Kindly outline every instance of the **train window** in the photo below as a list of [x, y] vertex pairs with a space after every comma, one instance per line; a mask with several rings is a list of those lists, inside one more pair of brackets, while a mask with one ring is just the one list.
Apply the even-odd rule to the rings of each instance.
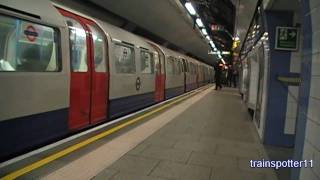
[[67, 23], [69, 27], [70, 50], [71, 62], [71, 67], [73, 72], [86, 72], [88, 71], [87, 58], [87, 49], [86, 36], [86, 32], [83, 28], [81, 24], [72, 18], [66, 17]]
[[133, 47], [121, 44], [114, 44], [114, 50], [115, 62], [116, 72], [119, 73], [129, 74], [133, 74], [136, 72], [135, 57], [134, 49]]
[[176, 58], [173, 58], [172, 62], [173, 61], [172, 65], [173, 63], [173, 74], [177, 74], [178, 72], [178, 70]]
[[182, 70], [181, 62], [177, 59], [176, 59], [175, 63], [177, 68], [175, 69], [177, 69], [176, 74], [179, 75], [181, 74]]
[[191, 64], [192, 70], [192, 74], [196, 74], [195, 66], [192, 62]]
[[192, 75], [193, 73], [192, 63], [190, 62], [188, 62], [189, 70], [189, 71]]
[[176, 58], [174, 58], [172, 59], [173, 63], [172, 62], [173, 66], [173, 74], [175, 75], [179, 74], [179, 68], [180, 68], [178, 64], [178, 62]]
[[0, 15], [0, 71], [27, 72], [54, 72], [60, 70], [59, 54], [58, 31], [53, 28], [14, 18], [9, 17]]
[[190, 67], [188, 61], [185, 60], [183, 64], [184, 64], [184, 68], [185, 72], [190, 72]]
[[105, 45], [104, 36], [100, 29], [94, 25], [88, 25], [91, 31], [92, 31], [92, 35], [94, 52], [94, 60], [95, 72], [106, 72], [105, 51]]
[[160, 70], [160, 57], [158, 53], [156, 51], [154, 54], [154, 65], [156, 74], [160, 74], [161, 73]]
[[186, 70], [184, 66], [183, 61], [179, 61], [181, 69], [181, 73], [185, 72]]
[[154, 72], [154, 61], [152, 53], [146, 51], [142, 51], [140, 52], [141, 64], [141, 73], [146, 74], [153, 74]]
[[171, 57], [168, 57], [166, 70], [167, 70], [168, 74], [172, 74], [170, 75], [174, 74], [174, 61], [173, 57], [169, 56]]

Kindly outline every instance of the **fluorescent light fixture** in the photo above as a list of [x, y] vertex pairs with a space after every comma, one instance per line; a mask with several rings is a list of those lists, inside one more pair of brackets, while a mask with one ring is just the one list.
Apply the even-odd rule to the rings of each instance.
[[225, 55], [230, 55], [230, 51], [222, 51], [222, 54]]
[[216, 47], [212, 48], [215, 50], [213, 51], [217, 51], [217, 48]]
[[186, 2], [185, 5], [186, 8], [191, 15], [196, 15], [196, 12], [194, 8], [191, 3], [192, 2]]
[[206, 29], [202, 28], [204, 29], [201, 29], [202, 33], [205, 35], [207, 35], [207, 33]]
[[223, 60], [225, 59], [221, 59], [221, 62], [222, 60], [223, 64], [225, 64], [227, 63]]
[[210, 41], [211, 40], [209, 36], [207, 34], [206, 39]]
[[216, 47], [213, 41], [211, 39], [210, 44], [212, 48], [216, 48]]
[[219, 54], [218, 53], [218, 58], [221, 59], [223, 57]]
[[199, 18], [197, 18], [196, 21], [197, 25], [201, 28], [205, 26], [204, 25], [201, 19]]
[[207, 54], [213, 55], [216, 53], [212, 51], [212, 50], [207, 52], [209, 53]]

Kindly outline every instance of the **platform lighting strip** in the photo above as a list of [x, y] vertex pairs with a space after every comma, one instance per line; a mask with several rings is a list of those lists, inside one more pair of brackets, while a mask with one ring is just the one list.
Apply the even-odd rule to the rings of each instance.
[[210, 45], [214, 52], [214, 54], [218, 54], [218, 58], [220, 59], [222, 58], [221, 53], [216, 47], [214, 43], [210, 37], [209, 37], [204, 25], [201, 19], [198, 15], [196, 11], [191, 2], [186, 2], [185, 5], [185, 7], [190, 15], [192, 16], [196, 16], [196, 23], [204, 37], [208, 40]]

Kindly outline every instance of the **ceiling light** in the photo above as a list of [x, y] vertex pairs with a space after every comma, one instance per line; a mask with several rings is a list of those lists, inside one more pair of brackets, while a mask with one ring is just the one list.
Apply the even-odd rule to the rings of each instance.
[[209, 36], [206, 36], [206, 39], [210, 41], [211, 40]]
[[219, 54], [218, 53], [218, 58], [221, 59], [223, 57]]
[[206, 29], [201, 29], [202, 33], [205, 35], [207, 35], [207, 33]]
[[210, 44], [212, 48], [216, 48], [216, 47], [213, 41], [211, 39]]
[[196, 15], [196, 12], [194, 8], [191, 3], [192, 2], [186, 2], [185, 5], [186, 8], [191, 15]]
[[214, 49], [213, 47], [214, 51], [218, 51], [217, 50], [216, 46]]
[[235, 37], [234, 38], [235, 41], [239, 41], [241, 39], [237, 36]]
[[225, 59], [221, 59], [221, 62], [222, 60], [223, 64], [225, 64], [227, 63], [223, 60]]
[[201, 19], [199, 18], [197, 18], [196, 21], [197, 25], [201, 28], [202, 27], [204, 27], [204, 25]]

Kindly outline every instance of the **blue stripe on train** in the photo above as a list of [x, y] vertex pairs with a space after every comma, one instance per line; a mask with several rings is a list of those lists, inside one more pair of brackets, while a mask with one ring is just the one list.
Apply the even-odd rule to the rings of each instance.
[[186, 87], [186, 92], [188, 92], [197, 88], [197, 83], [189, 83], [191, 84], [187, 84]]
[[110, 119], [114, 119], [121, 116], [125, 115], [138, 110], [144, 108], [153, 104], [155, 104], [154, 93], [155, 92], [151, 92], [149, 93], [143, 94], [125, 97], [110, 100], [109, 105], [109, 109]]
[[[0, 122], [0, 140], [1, 144], [0, 149], [0, 162], [4, 161], [15, 156], [29, 151], [54, 141], [69, 134], [70, 132], [68, 128], [68, 108], [63, 109], [32, 115], [13, 119]], [[150, 92], [145, 94], [115, 99], [109, 102], [109, 108], [110, 120], [130, 113], [146, 107], [156, 103], [154, 99], [154, 92]], [[168, 99], [180, 95], [184, 93], [184, 87], [165, 89], [166, 99]]]
[[1, 162], [17, 155], [31, 150], [35, 148], [45, 144], [65, 135], [68, 133], [68, 109], [62, 109], [58, 110], [17, 118], [0, 122], [0, 160]]
[[165, 93], [166, 99], [169, 99], [182, 94], [184, 93], [184, 86], [180, 87], [173, 88], [167, 89], [165, 89]]

